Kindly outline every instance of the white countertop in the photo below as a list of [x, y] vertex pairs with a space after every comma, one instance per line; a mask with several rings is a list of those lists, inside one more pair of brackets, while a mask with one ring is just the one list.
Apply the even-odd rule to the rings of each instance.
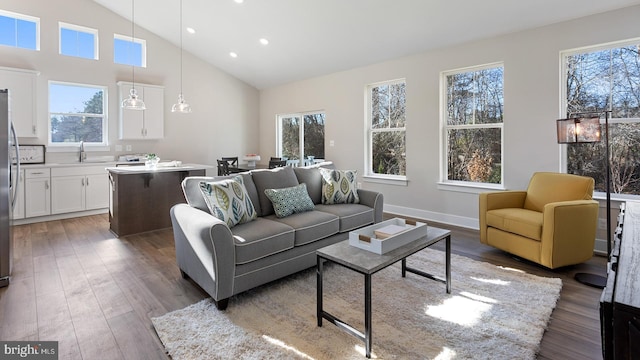
[[164, 166], [160, 162], [157, 167], [154, 169], [147, 168], [145, 165], [121, 166], [116, 167], [114, 166], [105, 168], [106, 170], [112, 173], [117, 174], [139, 174], [159, 172], [185, 171], [196, 170], [205, 170], [213, 167], [209, 165], [193, 164], [190, 163], [179, 166]]

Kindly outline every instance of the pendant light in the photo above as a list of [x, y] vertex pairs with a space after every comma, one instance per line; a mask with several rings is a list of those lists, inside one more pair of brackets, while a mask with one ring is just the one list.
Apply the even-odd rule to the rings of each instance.
[[180, 92], [178, 96], [178, 102], [173, 105], [171, 111], [181, 113], [190, 113], [192, 110], [190, 105], [185, 102], [182, 90], [183, 88], [183, 37], [182, 20], [183, 22], [182, 7], [182, 0], [180, 0]]
[[[129, 97], [122, 101], [121, 107], [124, 109], [137, 110], [145, 110], [146, 108], [145, 104], [143, 100], [138, 98], [137, 92], [135, 89], [135, 66], [136, 65], [132, 64], [132, 86]], [[131, 31], [131, 43], [133, 44], [135, 38], [134, 33], [134, 16], [135, 0], [132, 0], [132, 8]]]

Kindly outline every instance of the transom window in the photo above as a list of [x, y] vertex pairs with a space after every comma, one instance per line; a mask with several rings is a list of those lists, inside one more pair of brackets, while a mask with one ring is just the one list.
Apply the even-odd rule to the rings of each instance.
[[49, 145], [71, 145], [83, 142], [103, 145], [107, 145], [107, 134], [106, 99], [107, 87], [101, 86], [49, 81], [49, 116], [50, 122]]
[[98, 60], [98, 30], [82, 26], [59, 22], [59, 53], [63, 55], [78, 57]]
[[33, 50], [39, 50], [39, 37], [40, 19], [36, 17], [0, 10], [0, 45], [3, 45]]
[[[619, 194], [640, 195], [640, 109], [640, 39], [633, 40], [569, 51], [562, 53], [564, 78], [563, 95], [565, 108], [568, 115], [577, 113], [611, 111], [609, 125], [611, 192]], [[595, 191], [606, 192], [605, 140], [597, 143], [567, 145], [565, 163], [567, 172], [593, 177], [595, 181]], [[604, 124], [604, 114], [600, 122]], [[604, 126], [600, 133], [605, 134]]]
[[368, 129], [366, 166], [365, 175], [370, 176], [393, 179], [406, 179], [406, 81], [401, 79], [371, 85], [367, 86], [368, 101], [367, 112]]
[[140, 67], [146, 67], [146, 40], [117, 34], [114, 34], [114, 62], [119, 64], [130, 65]]
[[503, 132], [503, 64], [490, 64], [466, 69], [446, 72], [442, 74], [443, 82], [443, 134], [444, 154], [442, 176], [444, 182], [502, 184]]
[[322, 112], [309, 112], [307, 113], [298, 113], [294, 114], [278, 115], [278, 148], [277, 152], [279, 156], [288, 161], [288, 165], [299, 166], [310, 165], [325, 158], [324, 140], [325, 138], [325, 114]]

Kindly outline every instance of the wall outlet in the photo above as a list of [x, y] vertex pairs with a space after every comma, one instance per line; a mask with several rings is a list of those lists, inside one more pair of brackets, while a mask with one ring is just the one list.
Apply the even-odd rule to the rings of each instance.
[[357, 182], [357, 184], [356, 184], [358, 189], [362, 189], [362, 182]]
[[331, 147], [335, 146], [335, 144], [334, 140], [330, 140], [329, 142], [329, 146]]
[[115, 151], [122, 151], [122, 145], [115, 145]]
[[607, 225], [606, 219], [598, 219], [598, 228], [601, 229], [606, 229]]
[[132, 151], [132, 146], [130, 145], [126, 145], [126, 151]]

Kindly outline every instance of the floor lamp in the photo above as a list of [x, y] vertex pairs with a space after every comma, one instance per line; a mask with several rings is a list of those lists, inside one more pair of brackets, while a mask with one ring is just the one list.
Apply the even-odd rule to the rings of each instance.
[[[606, 206], [607, 258], [609, 258], [611, 251], [611, 209], [610, 171], [609, 136], [609, 126], [608, 122], [611, 111], [578, 113], [571, 117], [557, 120], [557, 143], [562, 144], [588, 143], [601, 142], [600, 117], [604, 112], [605, 118], [605, 147], [606, 181]], [[587, 285], [603, 289], [606, 285], [607, 278], [599, 275], [587, 273], [577, 273], [574, 278], [579, 282]]]

